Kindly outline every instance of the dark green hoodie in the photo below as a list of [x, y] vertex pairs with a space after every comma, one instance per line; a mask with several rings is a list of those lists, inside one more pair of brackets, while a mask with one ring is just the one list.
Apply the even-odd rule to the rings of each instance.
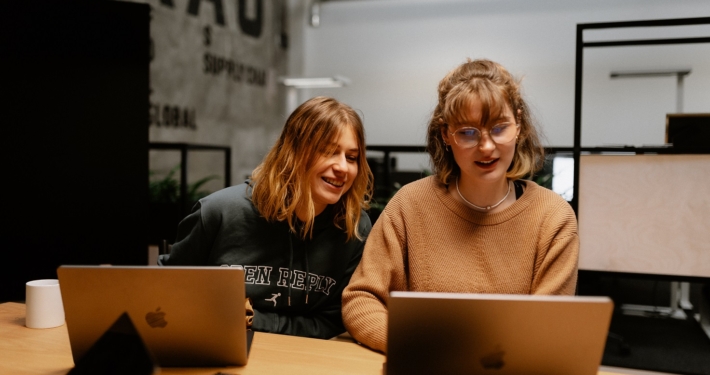
[[[177, 241], [173, 244], [170, 256], [161, 256], [160, 265], [242, 266], [245, 271], [246, 295], [251, 299], [254, 309], [253, 330], [319, 338], [331, 338], [345, 331], [341, 315], [341, 295], [362, 256], [364, 242], [356, 239], [348, 241], [344, 231], [335, 227], [330, 206], [314, 220], [313, 237], [304, 241], [297, 235], [291, 232], [286, 222], [267, 222], [259, 213], [250, 200], [251, 189], [246, 182], [216, 192], [198, 202], [191, 213], [178, 225]], [[371, 225], [368, 215], [363, 210], [358, 230], [364, 238], [370, 233]]]

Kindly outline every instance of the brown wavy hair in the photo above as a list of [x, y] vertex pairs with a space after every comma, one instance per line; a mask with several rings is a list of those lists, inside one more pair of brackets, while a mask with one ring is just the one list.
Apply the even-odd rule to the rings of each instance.
[[[310, 99], [301, 105], [289, 116], [279, 138], [259, 166], [251, 174], [252, 202], [263, 217], [270, 221], [286, 221], [294, 233], [298, 233], [304, 239], [312, 235], [315, 212], [310, 183], [313, 171], [312, 167], [320, 155], [333, 153], [339, 136], [346, 127], [350, 127], [356, 136], [359, 150], [357, 175], [351, 187], [334, 206], [334, 224], [347, 233], [349, 239], [355, 238], [362, 239], [362, 235], [357, 231], [363, 208], [368, 210], [373, 188], [373, 176], [366, 159], [365, 140], [365, 132], [361, 119], [352, 108], [332, 98], [320, 96]], [[308, 213], [307, 218], [300, 225], [296, 215], [297, 209], [303, 205]]]
[[433, 112], [428, 126], [427, 137], [427, 150], [430, 155], [433, 172], [443, 183], [448, 184], [450, 176], [457, 176], [461, 173], [451, 151], [447, 151], [442, 135], [442, 130], [450, 124], [454, 125], [460, 123], [464, 120], [466, 109], [470, 107], [473, 100], [480, 100], [483, 109], [481, 123], [485, 124], [489, 118], [497, 118], [505, 109], [505, 104], [509, 105], [520, 127], [514, 156], [505, 176], [512, 180], [531, 176], [542, 167], [544, 160], [544, 151], [527, 105], [521, 95], [520, 83], [501, 64], [488, 60], [468, 60], [448, 73], [440, 82], [438, 88], [438, 103]]

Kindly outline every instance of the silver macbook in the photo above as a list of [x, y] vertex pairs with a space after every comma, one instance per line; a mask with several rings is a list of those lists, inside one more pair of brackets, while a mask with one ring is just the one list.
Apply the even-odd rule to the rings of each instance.
[[596, 375], [600, 365], [613, 309], [613, 302], [607, 297], [550, 296], [407, 292], [391, 292], [389, 301], [387, 357], [385, 367], [387, 375], [422, 373], [461, 374], [525, 374]]
[[77, 363], [92, 346], [121, 315], [126, 311], [146, 345], [161, 366], [209, 366], [246, 365], [252, 332], [246, 329], [244, 270], [236, 267], [157, 267], [135, 266], [60, 266], [57, 271], [74, 362]]

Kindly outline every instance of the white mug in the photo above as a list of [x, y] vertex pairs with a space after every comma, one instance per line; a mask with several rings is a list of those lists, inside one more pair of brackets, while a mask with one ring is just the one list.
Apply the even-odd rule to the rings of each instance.
[[62, 299], [58, 280], [54, 279], [45, 279], [26, 282], [26, 321], [25, 323], [28, 328], [49, 328], [61, 326], [65, 323], [65, 318]]

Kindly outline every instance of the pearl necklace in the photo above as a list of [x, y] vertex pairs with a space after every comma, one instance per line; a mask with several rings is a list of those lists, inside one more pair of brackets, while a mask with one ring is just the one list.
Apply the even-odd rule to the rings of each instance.
[[456, 188], [459, 195], [463, 201], [472, 207], [480, 211], [488, 211], [500, 205], [508, 197], [511, 190], [510, 187], [510, 183], [508, 183], [508, 189], [506, 195], [498, 202], [493, 205], [488, 206], [484, 207], [478, 206], [468, 201], [462, 194], [459, 189], [458, 178], [457, 176], [456, 183]]

